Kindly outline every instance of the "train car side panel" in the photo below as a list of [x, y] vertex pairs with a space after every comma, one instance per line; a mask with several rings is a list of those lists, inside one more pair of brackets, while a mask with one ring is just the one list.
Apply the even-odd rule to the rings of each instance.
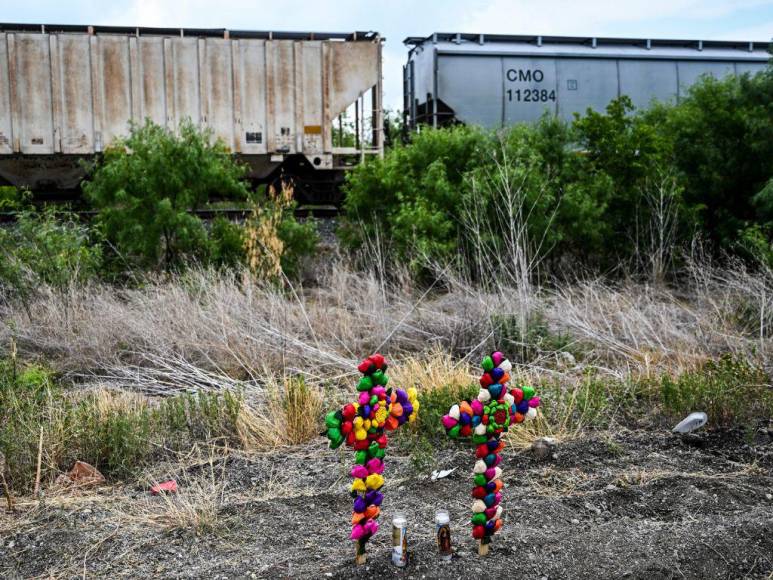
[[174, 129], [184, 120], [188, 119], [195, 124], [201, 124], [203, 119], [201, 118], [200, 71], [200, 54], [199, 39], [191, 38], [173, 39], [172, 48], [172, 61], [166, 63], [167, 70], [171, 69], [173, 78], [171, 99], [173, 103], [173, 111], [171, 115], [172, 122], [170, 128]]
[[640, 108], [646, 108], [655, 100], [666, 102], [674, 102], [678, 94], [677, 75], [677, 63], [673, 61], [637, 60], [619, 60], [620, 93], [630, 97], [635, 107]]
[[115, 138], [125, 136], [129, 130], [128, 122], [132, 117], [131, 94], [131, 78], [129, 56], [129, 44], [127, 36], [105, 36], [97, 36], [99, 81], [96, 89], [100, 94], [100, 101], [101, 107], [96, 111], [96, 115], [100, 116], [100, 124], [102, 132], [102, 148], [108, 146]]
[[53, 139], [54, 128], [52, 114], [50, 62], [50, 50], [48, 37], [36, 34], [15, 34], [15, 57], [11, 56], [15, 70], [16, 105], [19, 109], [20, 123], [19, 127], [20, 148], [22, 154], [54, 154]]
[[274, 149], [289, 154], [296, 153], [295, 127], [295, 107], [296, 103], [295, 86], [295, 53], [292, 41], [269, 41], [272, 46], [272, 84], [273, 110], [270, 114], [274, 123], [273, 132]]
[[330, 44], [330, 56], [332, 63], [332, 73], [330, 81], [330, 112], [331, 118], [335, 118], [341, 113], [364, 92], [379, 82], [379, 72], [378, 67], [373, 66], [378, 60], [380, 45], [373, 42], [336, 42]]
[[546, 113], [557, 113], [557, 87], [556, 64], [555, 59], [534, 58], [504, 58], [503, 63], [504, 89], [504, 121], [505, 125], [526, 121], [536, 121]]
[[705, 75], [720, 79], [735, 73], [735, 68], [733, 62], [713, 62], [692, 61], [688, 62], [678, 62], [679, 93], [680, 97], [686, 95], [690, 87], [701, 79]]
[[205, 40], [206, 46], [206, 52], [203, 61], [202, 74], [205, 91], [202, 97], [206, 105], [205, 125], [213, 130], [215, 136], [220, 139], [232, 150], [236, 150], [234, 135], [234, 102], [231, 51], [230, 40], [209, 38]]
[[[547, 111], [569, 121], [576, 113], [583, 114], [587, 109], [604, 110], [611, 100], [622, 95], [629, 96], [637, 108], [649, 107], [653, 101], [674, 102], [685, 94], [705, 73], [720, 79], [732, 74], [757, 73], [766, 69], [769, 59], [767, 42], [549, 36], [499, 35], [437, 32], [425, 37], [408, 37], [404, 42], [409, 46], [408, 61], [404, 69], [404, 118], [412, 129], [419, 130], [420, 125], [439, 125], [460, 122], [495, 128], [521, 122], [534, 122]], [[503, 84], [503, 115], [497, 115], [490, 96], [493, 86]]]
[[469, 58], [440, 55], [438, 63], [438, 93], [449, 99], [443, 103], [455, 111], [457, 118], [465, 123], [489, 126], [501, 126], [503, 115], [503, 103], [502, 60], [498, 58]]
[[13, 146], [14, 138], [11, 120], [11, 105], [10, 82], [8, 61], [7, 34], [1, 34], [0, 37], [0, 154], [9, 154], [13, 153]]
[[303, 45], [303, 53], [301, 65], [302, 75], [302, 89], [301, 93], [302, 105], [302, 128], [303, 150], [306, 155], [313, 156], [323, 153], [323, 132], [324, 128], [323, 115], [323, 106], [324, 98], [322, 90], [323, 80], [321, 72], [323, 70], [322, 51], [321, 43], [314, 43], [310, 42]]
[[757, 64], [737, 62], [736, 65], [736, 73], [740, 75], [741, 74], [748, 74], [753, 75], [761, 71], [764, 67]]
[[238, 41], [237, 59], [235, 66], [239, 80], [238, 100], [240, 106], [237, 112], [241, 121], [241, 131], [239, 136], [241, 152], [245, 154], [263, 154], [267, 153], [266, 100], [266, 58], [265, 41], [261, 40], [242, 39]]
[[90, 55], [89, 37], [70, 35], [60, 35], [58, 39], [59, 65], [61, 93], [53, 98], [61, 100], [61, 149], [64, 154], [88, 154], [94, 151], [93, 111], [92, 107], [93, 101], [90, 69], [82, 63], [89, 63]]
[[164, 39], [159, 37], [140, 37], [139, 42], [139, 72], [141, 76], [139, 84], [140, 94], [133, 96], [140, 102], [140, 118], [135, 121], [143, 123], [148, 119], [161, 126], [167, 126], [167, 97], [165, 87]]
[[584, 112], [588, 107], [598, 111], [603, 111], [611, 100], [618, 97], [618, 64], [616, 60], [603, 60], [581, 59], [560, 59], [556, 62], [557, 72], [557, 91], [558, 113], [564, 120], [571, 120], [575, 111]]

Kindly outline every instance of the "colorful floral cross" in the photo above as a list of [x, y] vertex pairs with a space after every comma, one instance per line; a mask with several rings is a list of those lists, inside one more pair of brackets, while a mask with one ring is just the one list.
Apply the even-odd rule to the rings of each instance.
[[365, 544], [379, 529], [378, 521], [383, 494], [379, 491], [383, 484], [384, 459], [387, 442], [386, 431], [391, 431], [410, 421], [415, 421], [419, 408], [416, 389], [411, 388], [407, 390], [386, 388], [389, 380], [386, 374], [387, 363], [382, 355], [374, 354], [361, 362], [358, 369], [363, 375], [357, 386], [359, 397], [357, 402], [345, 405], [341, 410], [327, 413], [326, 418], [326, 435], [330, 440], [330, 448], [337, 448], [344, 442], [355, 450], [355, 464], [350, 472], [353, 479], [351, 490], [354, 500], [352, 520], [351, 539], [356, 541], [356, 563], [365, 563]]
[[480, 379], [481, 388], [477, 399], [463, 401], [452, 406], [448, 414], [441, 419], [448, 436], [454, 438], [472, 436], [473, 443], [477, 445], [476, 452], [477, 461], [474, 468], [474, 483], [472, 512], [473, 537], [480, 541], [479, 554], [486, 555], [492, 535], [502, 527], [501, 490], [503, 486], [500, 454], [505, 444], [500, 438], [512, 424], [535, 418], [540, 401], [533, 388], [528, 386], [509, 388], [511, 364], [501, 352], [494, 352], [482, 360], [483, 374]]

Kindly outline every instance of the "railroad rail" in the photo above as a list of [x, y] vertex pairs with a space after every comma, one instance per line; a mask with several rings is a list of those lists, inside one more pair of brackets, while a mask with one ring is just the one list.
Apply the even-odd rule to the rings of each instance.
[[[205, 208], [197, 210], [189, 210], [189, 213], [196, 215], [205, 220], [211, 220], [221, 217], [234, 221], [240, 222], [246, 220], [253, 211], [247, 208]], [[340, 208], [333, 206], [300, 206], [294, 211], [295, 216], [301, 218], [333, 218], [339, 216], [341, 212]], [[89, 221], [95, 217], [99, 213], [95, 210], [76, 210], [70, 211], [84, 221]], [[16, 221], [18, 212], [12, 211], [0, 212], [0, 223], [12, 223]]]

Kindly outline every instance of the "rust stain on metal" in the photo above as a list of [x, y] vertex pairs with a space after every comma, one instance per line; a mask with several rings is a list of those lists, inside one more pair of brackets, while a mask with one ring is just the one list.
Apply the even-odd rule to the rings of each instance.
[[72, 154], [83, 153], [87, 154], [93, 151], [92, 98], [92, 90], [89, 68], [83, 65], [89, 61], [89, 46], [87, 38], [73, 36], [69, 37], [61, 36], [59, 45], [62, 88], [62, 148], [64, 153]]
[[[129, 64], [128, 59], [128, 42], [126, 37], [101, 39], [104, 95], [103, 105], [104, 109], [103, 126], [108, 141], [125, 133], [128, 129], [128, 121], [131, 117]], [[109, 141], [104, 144], [109, 146]]]
[[34, 147], [28, 152], [49, 153], [54, 151], [40, 151], [40, 147], [53, 145], [52, 107], [51, 98], [49, 50], [47, 38], [43, 35], [24, 35], [17, 36], [18, 43], [17, 52], [20, 106], [22, 120], [21, 133], [21, 142], [22, 152], [26, 152], [25, 145]]

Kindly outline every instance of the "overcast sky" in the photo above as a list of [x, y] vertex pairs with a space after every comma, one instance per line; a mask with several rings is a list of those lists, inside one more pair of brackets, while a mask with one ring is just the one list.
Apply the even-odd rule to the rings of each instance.
[[395, 0], [390, 2], [369, 0], [91, 0], [0, 0], [0, 21], [63, 24], [106, 24], [135, 26], [200, 27], [267, 30], [330, 31], [375, 30], [387, 38], [384, 55], [385, 105], [395, 109], [402, 106], [401, 67], [407, 55], [402, 40], [408, 36], [426, 36], [435, 31], [452, 32], [499, 33], [533, 35], [610, 36], [660, 38], [721, 39], [767, 41], [773, 37], [773, 0]]

